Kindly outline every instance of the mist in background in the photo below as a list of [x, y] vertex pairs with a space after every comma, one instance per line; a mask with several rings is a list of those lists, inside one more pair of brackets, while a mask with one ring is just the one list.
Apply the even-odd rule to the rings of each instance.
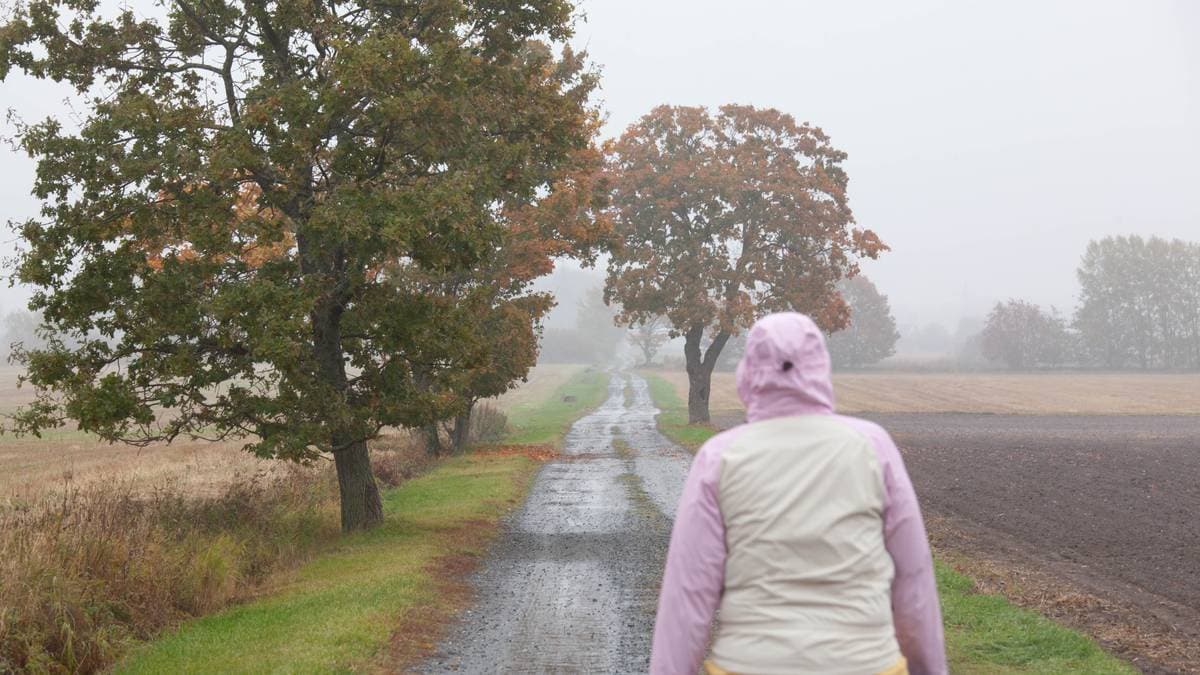
[[657, 104], [716, 106], [730, 102], [776, 107], [826, 130], [836, 147], [849, 153], [850, 201], [860, 226], [872, 228], [894, 249], [862, 269], [888, 297], [903, 333], [935, 323], [954, 335], [962, 318], [980, 320], [996, 302], [1016, 297], [1069, 312], [1077, 305], [1075, 271], [1089, 239], [1132, 233], [1200, 240], [1200, 40], [1200, 4], [1182, 1], [958, 2], [924, 0], [831, 3], [749, 0], [732, 5], [718, 0], [595, 0], [581, 3], [587, 15], [576, 40], [603, 69], [602, 97], [609, 116], [606, 133], [613, 136]]
[[[836, 147], [849, 153], [850, 199], [859, 225], [873, 229], [894, 249], [862, 269], [888, 297], [902, 332], [910, 342], [920, 332], [958, 332], [963, 321], [975, 326], [996, 302], [1016, 297], [1069, 313], [1078, 304], [1075, 270], [1089, 240], [1124, 233], [1200, 240], [1200, 191], [1195, 163], [1200, 145], [1200, 3], [1177, 0], [1022, 2], [990, 3], [922, 0], [833, 3], [746, 0], [735, 5], [717, 0], [584, 0], [575, 43], [602, 69], [602, 102], [608, 116], [605, 134], [612, 137], [657, 104], [717, 106], [731, 102], [778, 108], [824, 129]], [[29, 194], [35, 165], [6, 145], [0, 148], [0, 212], [7, 221], [35, 216], [38, 202]], [[30, 122], [65, 113], [66, 90], [13, 75], [3, 88], [3, 106]], [[602, 273], [566, 265], [542, 286], [558, 292], [559, 304], [548, 326], [573, 325], [583, 295], [602, 282]], [[29, 295], [24, 288], [4, 288], [0, 294], [0, 313], [19, 309]], [[10, 250], [17, 236], [6, 234]]]

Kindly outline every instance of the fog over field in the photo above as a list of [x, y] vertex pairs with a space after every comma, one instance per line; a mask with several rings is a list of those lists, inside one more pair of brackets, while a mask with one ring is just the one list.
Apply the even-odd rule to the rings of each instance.
[[[776, 107], [823, 128], [849, 157], [850, 200], [859, 224], [876, 230], [893, 251], [863, 269], [889, 297], [900, 327], [940, 322], [953, 332], [961, 316], [982, 317], [994, 302], [1016, 296], [1069, 312], [1076, 305], [1075, 267], [1089, 239], [1131, 233], [1200, 240], [1200, 198], [1193, 161], [1200, 149], [1200, 45], [1192, 38], [1200, 28], [1200, 4], [1183, 0], [962, 3], [939, 1], [827, 3], [750, 0], [733, 5], [715, 0], [585, 0], [575, 42], [602, 68], [606, 135], [613, 136], [657, 104], [717, 106], [729, 102]], [[5, 220], [30, 217], [38, 206], [29, 194], [34, 164], [6, 145], [0, 151], [0, 202]], [[2, 104], [30, 122], [61, 110], [65, 91], [12, 75]], [[572, 288], [562, 299], [560, 311], [572, 316], [583, 277], [567, 273], [557, 279]], [[18, 287], [0, 293], [0, 309], [11, 312], [28, 294]], [[147, 0], [129, 3], [153, 11]]]
[[732, 6], [719, 0], [605, 1], [584, 3], [589, 18], [577, 40], [604, 69], [603, 95], [613, 135], [657, 103], [716, 106], [728, 101], [777, 107], [823, 128], [849, 157], [850, 197], [859, 224], [875, 229], [894, 251], [864, 269], [889, 297], [900, 324], [942, 321], [952, 330], [960, 314], [984, 314], [993, 302], [1013, 296], [1068, 310], [1074, 306], [1074, 269], [1088, 239], [1119, 233], [1200, 239], [1200, 196], [1194, 162], [1200, 146], [1200, 4], [1181, 1], [1149, 1], [958, 3], [942, 1], [828, 3], [751, 0]]

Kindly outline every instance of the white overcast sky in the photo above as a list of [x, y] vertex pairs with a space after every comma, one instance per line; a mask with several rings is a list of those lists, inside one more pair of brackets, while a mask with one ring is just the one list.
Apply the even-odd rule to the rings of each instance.
[[1200, 240], [1200, 0], [1009, 0], [985, 2], [958, 0], [794, 1], [772, 0], [587, 0], [576, 40], [603, 69], [603, 96], [612, 136], [658, 103], [716, 106], [728, 102], [776, 107], [823, 128], [848, 155], [851, 205], [860, 224], [876, 230], [894, 250], [863, 268], [889, 296], [901, 324], [942, 321], [952, 330], [961, 314], [983, 314], [998, 298], [1021, 297], [1068, 311], [1075, 305], [1074, 268], [1089, 238], [1131, 232]]
[[[1021, 297], [1069, 311], [1075, 306], [1074, 268], [1089, 238], [1130, 232], [1200, 240], [1200, 0], [1008, 0], [991, 2], [919, 0], [828, 1], [741, 0], [584, 0], [576, 40], [603, 70], [602, 97], [612, 136], [658, 103], [717, 106], [729, 102], [776, 107], [823, 128], [849, 156], [850, 198], [859, 224], [876, 230], [894, 250], [864, 269], [888, 295], [902, 325], [940, 321], [952, 329], [959, 316], [983, 314], [998, 298]], [[0, 148], [0, 221], [34, 215], [38, 206], [30, 194], [33, 164], [5, 147]], [[14, 109], [29, 121], [63, 111], [61, 90], [15, 76], [0, 85], [0, 109]], [[4, 288], [0, 310], [15, 309], [26, 293]]]

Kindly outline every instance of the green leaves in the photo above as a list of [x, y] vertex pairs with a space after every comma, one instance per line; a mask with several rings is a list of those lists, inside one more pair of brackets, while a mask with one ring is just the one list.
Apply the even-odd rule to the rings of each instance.
[[597, 81], [581, 55], [533, 41], [535, 35], [560, 40], [569, 35], [572, 5], [559, 0], [405, 0], [393, 3], [184, 1], [169, 3], [163, 20], [108, 13], [89, 1], [30, 0], [0, 23], [0, 78], [17, 69], [35, 77], [65, 80], [94, 97], [75, 132], [53, 119], [23, 128], [20, 141], [39, 164], [34, 190], [43, 201], [42, 216], [25, 224], [17, 280], [38, 287], [34, 302], [52, 331], [76, 340], [24, 355], [39, 401], [16, 417], [12, 428], [32, 432], [70, 420], [107, 439], [146, 444], [188, 434], [240, 435], [256, 454], [304, 461], [374, 435], [384, 425], [421, 425], [461, 410], [463, 396], [488, 396], [524, 375], [536, 354], [536, 324], [549, 302], [528, 289], [556, 255], [592, 256], [603, 238], [595, 222], [604, 193], [592, 179], [601, 158], [593, 145], [599, 116], [588, 101]]

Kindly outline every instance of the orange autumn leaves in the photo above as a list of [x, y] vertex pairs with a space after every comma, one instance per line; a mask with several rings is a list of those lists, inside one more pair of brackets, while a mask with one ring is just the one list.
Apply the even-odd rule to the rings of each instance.
[[[237, 253], [233, 255], [220, 254], [209, 258], [214, 262], [223, 262], [232, 256], [252, 269], [257, 269], [270, 260], [282, 258], [295, 249], [295, 235], [286, 225], [286, 218], [277, 210], [260, 204], [261, 190], [256, 183], [247, 182], [239, 184], [227, 221], [223, 222], [216, 220], [207, 226], [214, 234], [226, 229], [237, 235], [240, 240]], [[166, 260], [191, 261], [199, 260], [202, 256], [194, 242], [176, 237], [160, 236], [139, 239], [139, 246], [145, 251], [147, 267], [155, 271], [161, 271]], [[273, 241], [261, 241], [257, 238], [246, 236], [244, 232], [238, 233], [242, 225], [254, 220], [260, 227], [264, 223], [274, 224], [279, 228]], [[174, 195], [161, 191], [157, 198], [159, 203], [174, 199]], [[190, 187], [183, 188], [186, 193], [194, 188]]]
[[621, 246], [610, 261], [606, 297], [621, 304], [623, 321], [636, 324], [665, 314], [679, 334], [699, 326], [734, 334], [768, 311], [793, 310], [809, 313], [827, 330], [841, 328], [848, 319], [848, 310], [834, 286], [838, 280], [858, 273], [857, 259], [875, 257], [888, 248], [873, 231], [856, 227], [846, 196], [847, 176], [839, 164], [846, 158], [819, 128], [800, 123], [778, 110], [729, 105], [712, 112], [704, 108], [660, 106], [629, 127], [611, 146], [608, 165], [613, 186], [612, 214]]

